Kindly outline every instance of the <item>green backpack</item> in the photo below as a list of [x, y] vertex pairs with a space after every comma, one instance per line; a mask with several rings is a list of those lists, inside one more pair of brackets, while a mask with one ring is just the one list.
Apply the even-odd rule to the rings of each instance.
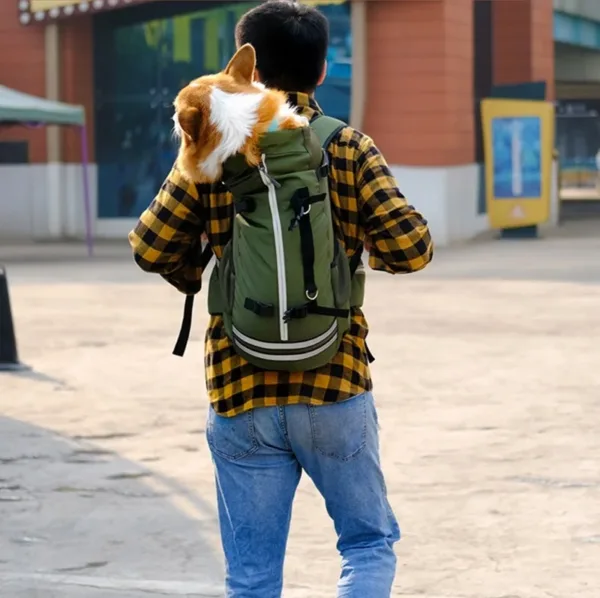
[[[329, 192], [327, 146], [345, 124], [333, 118], [318, 116], [307, 128], [269, 132], [261, 140], [262, 162], [258, 168], [249, 168], [242, 155], [232, 157], [224, 165], [222, 182], [233, 195], [235, 213], [231, 238], [214, 268], [209, 282], [208, 313], [222, 315], [226, 333], [238, 354], [254, 365], [267, 370], [304, 371], [320, 367], [328, 363], [337, 354], [343, 336], [350, 327], [350, 308], [363, 306], [365, 274], [361, 265], [362, 245], [350, 260], [335, 235]], [[188, 296], [182, 329], [174, 353], [182, 356], [189, 334], [193, 296]], [[203, 260], [206, 264], [210, 258], [205, 250]]]

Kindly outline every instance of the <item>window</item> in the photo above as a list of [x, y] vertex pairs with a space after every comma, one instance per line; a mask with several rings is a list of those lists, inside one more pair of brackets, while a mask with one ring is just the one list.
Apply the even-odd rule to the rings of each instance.
[[[127, 9], [100, 14], [95, 17], [95, 90], [96, 158], [98, 165], [98, 217], [103, 218], [136, 218], [150, 203], [176, 158], [176, 145], [172, 137], [172, 102], [180, 88], [196, 77], [223, 69], [235, 51], [234, 28], [239, 17], [258, 2], [204, 2], [200, 11], [199, 4], [172, 0], [167, 3], [149, 3]], [[318, 91], [317, 98], [324, 110], [332, 116], [348, 120], [350, 107], [351, 49], [349, 2], [319, 5], [331, 22], [331, 45], [328, 58], [328, 80]]]

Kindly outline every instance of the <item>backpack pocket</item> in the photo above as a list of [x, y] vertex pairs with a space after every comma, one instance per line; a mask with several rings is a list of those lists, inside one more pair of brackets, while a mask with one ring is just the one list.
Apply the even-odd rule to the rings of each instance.
[[219, 281], [219, 265], [218, 261], [211, 274], [209, 283], [207, 304], [209, 315], [222, 315], [225, 307], [222, 295], [220, 282]]
[[351, 281], [350, 307], [362, 307], [364, 303], [365, 293], [366, 272], [364, 266], [359, 265]]
[[232, 243], [230, 242], [224, 247], [222, 258], [219, 264], [219, 281], [223, 303], [223, 312], [228, 315], [232, 314], [234, 302], [235, 284], [235, 274], [232, 251]]
[[334, 257], [331, 266], [331, 278], [335, 307], [341, 309], [349, 308], [350, 297], [351, 293], [351, 276], [349, 262], [345, 252], [336, 238], [335, 242]]

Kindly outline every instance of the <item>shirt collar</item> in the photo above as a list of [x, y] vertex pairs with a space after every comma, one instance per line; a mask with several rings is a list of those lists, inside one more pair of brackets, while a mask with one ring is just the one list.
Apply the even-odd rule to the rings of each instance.
[[310, 119], [311, 121], [314, 116], [324, 114], [318, 103], [313, 96], [302, 92], [288, 92], [287, 94], [289, 103], [298, 108], [298, 113]]

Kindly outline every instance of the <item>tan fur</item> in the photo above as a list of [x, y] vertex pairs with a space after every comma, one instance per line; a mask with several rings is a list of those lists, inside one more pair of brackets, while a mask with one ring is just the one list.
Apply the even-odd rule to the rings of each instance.
[[[214, 182], [220, 178], [221, 164], [217, 176], [209, 177], [199, 169], [198, 165], [207, 159], [223, 140], [221, 134], [211, 122], [211, 93], [214, 86], [226, 93], [262, 94], [263, 98], [257, 109], [257, 122], [253, 125], [251, 133], [240, 150], [249, 165], [254, 166], [258, 165], [261, 158], [258, 144], [261, 137], [267, 130], [287, 100], [286, 95], [279, 90], [261, 89], [252, 84], [255, 78], [256, 58], [254, 49], [249, 43], [239, 49], [221, 73], [200, 77], [181, 90], [174, 101], [176, 115], [175, 119], [181, 130], [181, 138], [177, 161], [177, 165], [186, 178], [195, 183]], [[306, 119], [296, 116], [289, 116], [282, 119], [279, 125], [281, 129], [294, 129], [307, 125]]]

